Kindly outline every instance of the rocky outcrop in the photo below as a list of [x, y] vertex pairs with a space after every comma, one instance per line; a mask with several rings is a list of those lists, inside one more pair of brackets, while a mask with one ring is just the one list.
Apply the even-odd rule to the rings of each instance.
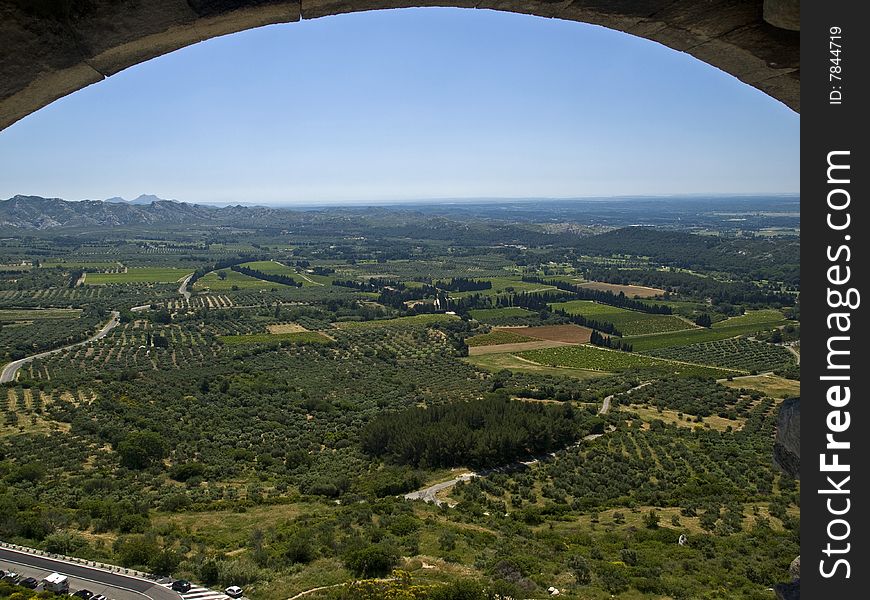
[[154, 0], [90, 0], [83, 2], [40, 0], [0, 0], [0, 130], [56, 99], [101, 80], [131, 66], [202, 40], [265, 25], [375, 9], [432, 6], [493, 9], [596, 24], [653, 40], [711, 64], [799, 110], [799, 32], [790, 30], [796, 21], [788, 8], [788, 0], [705, 1], [687, 0], [581, 0], [558, 2], [551, 0]]
[[800, 475], [800, 398], [793, 398], [784, 401], [781, 405], [777, 421], [777, 429], [774, 450], [774, 462], [786, 473], [792, 477], [799, 479]]

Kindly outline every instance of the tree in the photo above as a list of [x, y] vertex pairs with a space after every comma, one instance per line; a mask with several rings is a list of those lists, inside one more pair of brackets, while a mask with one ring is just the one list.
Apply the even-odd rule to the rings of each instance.
[[644, 515], [643, 520], [646, 527], [650, 529], [657, 529], [659, 526], [660, 518], [659, 514], [655, 511], [651, 509]]
[[117, 450], [120, 456], [122, 466], [132, 469], [143, 469], [149, 466], [156, 460], [164, 458], [167, 452], [166, 445], [163, 439], [158, 433], [151, 431], [142, 431], [128, 434], [119, 444]]
[[399, 557], [395, 551], [383, 545], [373, 545], [351, 552], [347, 555], [344, 561], [347, 568], [360, 577], [375, 577], [387, 575], [397, 562]]
[[695, 319], [695, 324], [702, 327], [710, 328], [712, 325], [712, 319], [708, 313], [702, 313]]
[[153, 539], [140, 535], [119, 538], [115, 544], [115, 551], [121, 565], [127, 567], [146, 567], [151, 563], [152, 559], [158, 555], [159, 549], [156, 542]]
[[182, 557], [177, 551], [165, 548], [154, 555], [149, 564], [152, 572], [158, 575], [170, 575], [177, 569]]

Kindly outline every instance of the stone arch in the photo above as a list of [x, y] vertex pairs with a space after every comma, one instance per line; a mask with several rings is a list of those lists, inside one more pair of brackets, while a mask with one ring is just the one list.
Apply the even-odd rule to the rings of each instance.
[[500, 10], [595, 24], [656, 41], [718, 67], [799, 111], [799, 0], [0, 0], [0, 130], [59, 98], [112, 75], [128, 67], [203, 40], [261, 26], [366, 10], [435, 6]]

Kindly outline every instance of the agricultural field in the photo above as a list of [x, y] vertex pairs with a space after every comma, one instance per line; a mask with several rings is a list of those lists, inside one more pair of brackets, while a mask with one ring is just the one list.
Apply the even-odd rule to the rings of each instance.
[[510, 318], [519, 317], [529, 317], [535, 314], [531, 311], [518, 307], [502, 307], [504, 308], [482, 309], [474, 309], [468, 312], [472, 318], [481, 322], [488, 323], [494, 320], [499, 321]]
[[632, 353], [611, 350], [585, 345], [583, 346], [568, 346], [523, 352], [517, 355], [522, 358], [545, 365], [560, 366], [609, 372], [618, 372], [636, 369], [649, 369], [666, 373], [674, 373], [686, 376], [697, 376], [719, 378], [740, 374], [737, 370], [716, 368], [695, 364], [689, 364]]
[[536, 283], [524, 282], [520, 278], [494, 277], [489, 278], [478, 278], [481, 280], [491, 281], [493, 288], [484, 290], [461, 292], [451, 292], [449, 297], [456, 298], [460, 298], [472, 295], [479, 294], [485, 296], [492, 296], [513, 293], [550, 290], [554, 289], [553, 287]]
[[591, 329], [571, 324], [566, 324], [562, 325], [548, 325], [528, 327], [522, 327], [502, 328], [495, 331], [503, 331], [530, 337], [537, 339], [561, 342], [572, 344], [585, 344], [589, 342], [592, 331]]
[[630, 298], [650, 298], [664, 294], [665, 290], [643, 286], [631, 285], [623, 285], [592, 281], [579, 283], [580, 287], [596, 290], [609, 291], [617, 295], [621, 293]]
[[482, 355], [471, 355], [464, 360], [469, 364], [480, 370], [495, 373], [507, 370], [517, 373], [527, 373], [566, 378], [585, 380], [604, 377], [606, 373], [597, 370], [558, 366], [552, 366], [539, 363], [533, 361], [511, 353], [494, 353]]
[[288, 266], [278, 261], [273, 260], [271, 261], [256, 261], [244, 263], [241, 265], [268, 274], [272, 274], [292, 276], [297, 275], [296, 269]]
[[384, 327], [388, 327], [412, 325], [421, 325], [458, 320], [457, 316], [442, 314], [423, 314], [411, 316], [390, 319], [382, 319], [366, 321], [344, 321], [335, 323], [336, 327], [342, 330], [367, 329], [376, 329]]
[[611, 323], [626, 337], [695, 329], [696, 326], [674, 315], [662, 315], [645, 313], [629, 310], [585, 300], [577, 300], [567, 302], [551, 304], [554, 309], [562, 309], [571, 314], [581, 315], [596, 320]]
[[4, 324], [0, 330], [0, 362], [19, 359], [29, 355], [38, 353], [78, 342], [95, 333], [108, 319], [96, 316], [84, 316], [76, 318], [60, 318], [38, 319], [29, 322]]
[[498, 345], [519, 343], [532, 341], [535, 339], [512, 331], [500, 329], [495, 329], [489, 333], [481, 334], [466, 339], [466, 344], [470, 347]]
[[717, 341], [774, 329], [786, 321], [777, 322], [748, 323], [735, 325], [706, 328], [698, 328], [690, 330], [655, 335], [641, 336], [628, 336], [624, 339], [631, 344], [635, 352], [648, 351], [657, 349], [691, 345], [699, 343]]
[[282, 284], [266, 281], [227, 269], [222, 269], [219, 271], [211, 272], [200, 278], [195, 282], [192, 289], [197, 292], [202, 291], [216, 292], [217, 293], [230, 291], [247, 290], [268, 290], [274, 288], [289, 288]]
[[277, 324], [271, 324], [266, 326], [268, 333], [273, 334], [302, 333], [308, 330], [304, 327], [296, 323], [279, 323]]
[[722, 328], [739, 327], [753, 325], [778, 325], [785, 322], [785, 318], [781, 311], [771, 309], [766, 310], [760, 310], [748, 311], [742, 315], [733, 317], [714, 323], [713, 328]]
[[82, 309], [70, 309], [54, 308], [52, 309], [0, 309], [0, 322], [7, 323], [19, 321], [27, 322], [41, 320], [68, 319], [78, 319], [81, 315]]
[[74, 260], [47, 260], [40, 263], [40, 268], [80, 269], [87, 272], [97, 273], [102, 272], [111, 272], [124, 269], [122, 264], [112, 261], [96, 261]]
[[771, 344], [749, 340], [744, 338], [732, 338], [723, 340], [646, 351], [647, 355], [662, 358], [700, 363], [745, 371], [758, 372], [772, 371], [785, 368], [795, 364], [794, 356], [785, 348]]
[[[473, 583], [501, 597], [544, 599], [555, 585], [563, 598], [638, 600], [718, 597], [757, 600], [788, 578], [788, 565], [799, 551], [799, 483], [777, 470], [771, 460], [778, 401], [799, 394], [799, 381], [748, 374], [783, 361], [782, 348], [762, 341], [799, 342], [799, 323], [783, 319], [796, 311], [798, 245], [725, 235], [698, 237], [675, 229], [572, 223], [573, 202], [551, 213], [543, 204], [508, 210], [485, 207], [353, 208], [273, 212], [266, 223], [150, 227], [53, 229], [0, 235], [0, 264], [41, 266], [0, 271], [0, 347], [4, 361], [85, 338], [118, 310], [121, 321], [103, 338], [33, 360], [0, 393], [0, 539], [220, 588], [242, 584], [250, 600], [285, 600], [312, 589], [309, 600], [415, 596], [415, 600], [486, 600]], [[626, 280], [624, 269], [637, 270], [637, 281], [678, 291], [668, 302], [692, 321], [702, 309], [718, 318], [762, 307], [704, 329], [677, 317], [613, 308], [608, 291], [635, 295], [635, 287], [593, 283]], [[564, 308], [622, 330], [634, 353], [587, 345], [592, 334], [553, 309]], [[447, 313], [436, 311], [428, 281], [490, 280], [492, 290], [458, 293]], [[407, 284], [383, 294], [330, 283], [382, 277]], [[585, 292], [520, 281], [535, 276], [594, 288], [601, 302], [579, 301]], [[241, 274], [224, 265], [242, 265], [267, 274], [290, 276], [303, 287], [288, 286]], [[201, 275], [188, 296], [180, 293], [178, 280], [191, 271]], [[417, 500], [436, 482], [442, 507]], [[469, 482], [452, 481], [470, 469], [482, 474]], [[620, 211], [595, 223], [627, 218]], [[776, 337], [765, 331], [789, 323]], [[448, 585], [430, 593], [417, 586]]]
[[774, 375], [766, 374], [762, 375], [748, 376], [738, 377], [730, 380], [722, 381], [723, 385], [734, 388], [755, 390], [767, 396], [778, 399], [792, 398], [800, 396], [800, 382], [792, 379], [788, 379]]
[[304, 286], [322, 286], [331, 284], [332, 278], [320, 275], [310, 274], [276, 260], [269, 261], [255, 261], [244, 263], [240, 266], [242, 266], [273, 275], [281, 275], [290, 277]]
[[218, 336], [220, 342], [227, 345], [239, 345], [252, 344], [275, 343], [314, 344], [328, 344], [333, 340], [319, 332], [303, 331], [296, 331], [298, 332], [238, 335], [226, 336]]
[[193, 274], [193, 269], [188, 269], [169, 267], [132, 267], [124, 271], [108, 273], [96, 272], [86, 272], [84, 281], [85, 285], [97, 285], [139, 283], [174, 283], [178, 282], [188, 275]]

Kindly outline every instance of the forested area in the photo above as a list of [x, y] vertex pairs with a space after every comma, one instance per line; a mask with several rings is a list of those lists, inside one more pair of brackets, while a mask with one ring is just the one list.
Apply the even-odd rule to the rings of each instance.
[[475, 467], [497, 466], [562, 448], [586, 433], [582, 419], [578, 418], [570, 404], [557, 407], [511, 401], [505, 392], [488, 394], [481, 400], [421, 408], [414, 408], [397, 413], [383, 415], [371, 421], [360, 433], [361, 446], [365, 452], [398, 464], [416, 467], [450, 467], [464, 465]]

